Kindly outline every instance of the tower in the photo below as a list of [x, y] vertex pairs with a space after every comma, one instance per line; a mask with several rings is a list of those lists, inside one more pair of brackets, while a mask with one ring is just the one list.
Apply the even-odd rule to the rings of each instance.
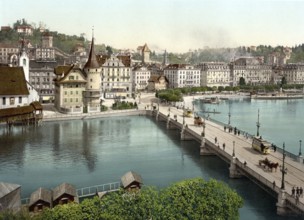
[[83, 69], [87, 77], [87, 81], [86, 88], [84, 95], [84, 105], [92, 107], [96, 107], [100, 106], [101, 94], [101, 77], [100, 75], [101, 69], [97, 60], [94, 47], [94, 37], [93, 35], [92, 39], [90, 51], [88, 59]]
[[146, 43], [145, 44], [142, 49], [142, 62], [145, 63], [149, 63], [150, 61], [150, 52], [151, 52]]
[[21, 49], [19, 55], [19, 66], [22, 67], [23, 67], [24, 72], [26, 81], [29, 82], [29, 58], [26, 51], [25, 45], [25, 41], [24, 36], [21, 42]]

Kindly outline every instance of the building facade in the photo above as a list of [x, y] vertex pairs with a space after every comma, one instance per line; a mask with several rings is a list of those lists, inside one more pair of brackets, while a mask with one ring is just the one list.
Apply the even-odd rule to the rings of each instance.
[[100, 55], [98, 59], [99, 64], [101, 68], [101, 91], [103, 92], [104, 98], [115, 98], [132, 97], [132, 76], [131, 61], [131, 57], [127, 55], [116, 55], [118, 56], [112, 55], [111, 56], [105, 55]]
[[243, 78], [244, 79], [246, 84], [253, 85], [260, 85], [267, 84], [271, 83], [272, 75], [272, 66], [270, 65], [264, 64], [259, 60], [255, 58], [251, 57], [247, 58], [240, 58], [231, 63], [230, 64], [231, 77], [233, 84], [232, 86], [236, 86], [240, 84], [240, 79]]
[[197, 66], [199, 67], [201, 71], [200, 84], [201, 86], [216, 87], [222, 86], [224, 87], [229, 86], [233, 83], [231, 83], [230, 70], [229, 66], [227, 63], [219, 62], [210, 62], [206, 63], [203, 63]]
[[292, 64], [287, 64], [283, 67], [282, 72], [283, 72], [283, 76], [286, 78], [287, 84], [304, 84], [304, 63], [296, 63]]
[[169, 82], [169, 88], [174, 88], [193, 87], [199, 87], [201, 79], [200, 78], [200, 69], [195, 67], [191, 65], [183, 64], [170, 64], [164, 68], [164, 74], [168, 80]]
[[147, 89], [149, 78], [150, 80], [151, 74], [151, 73], [146, 66], [137, 66], [133, 68], [132, 73], [132, 88], [134, 92]]

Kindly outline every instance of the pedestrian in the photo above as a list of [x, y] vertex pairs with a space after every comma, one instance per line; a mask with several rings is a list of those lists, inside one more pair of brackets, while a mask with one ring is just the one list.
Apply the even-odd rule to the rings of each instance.
[[295, 196], [295, 187], [293, 187], [292, 190], [292, 196]]
[[224, 126], [224, 130], [226, 133], [226, 126]]
[[273, 183], [273, 189], [275, 189], [276, 184], [274, 180]]
[[248, 162], [244, 161], [244, 167], [246, 167], [247, 163]]
[[301, 186], [299, 190], [300, 195], [301, 199], [303, 196], [303, 188]]
[[276, 145], [274, 145], [274, 152], [276, 152]]
[[238, 135], [240, 135], [240, 130], [238, 130]]
[[215, 137], [215, 143], [217, 143], [217, 137]]
[[223, 143], [223, 150], [225, 150], [225, 143]]
[[296, 187], [296, 196], [300, 196], [298, 195], [300, 194], [299, 187]]

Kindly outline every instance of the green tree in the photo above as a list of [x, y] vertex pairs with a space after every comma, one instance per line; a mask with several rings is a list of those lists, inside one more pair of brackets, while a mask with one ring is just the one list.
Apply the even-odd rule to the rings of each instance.
[[285, 75], [283, 78], [282, 76], [281, 84], [282, 86], [287, 84], [287, 81]]
[[215, 180], [205, 181], [199, 177], [194, 179], [186, 180], [176, 183], [164, 190], [161, 194], [162, 209], [160, 211], [160, 216], [164, 219], [213, 219], [239, 219], [238, 209], [243, 205], [243, 200], [236, 192], [232, 190], [225, 184]]
[[241, 86], [246, 85], [245, 78], [243, 77], [241, 77], [239, 81], [239, 85]]

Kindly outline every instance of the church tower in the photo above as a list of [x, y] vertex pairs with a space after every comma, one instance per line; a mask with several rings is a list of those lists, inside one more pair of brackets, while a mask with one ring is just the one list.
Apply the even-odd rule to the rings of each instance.
[[21, 44], [21, 49], [19, 55], [19, 66], [22, 67], [23, 67], [24, 72], [26, 81], [29, 82], [29, 58], [26, 51], [25, 44], [25, 40], [23, 37]]
[[101, 69], [97, 60], [94, 48], [94, 37], [93, 35], [92, 39], [90, 51], [88, 59], [83, 69], [87, 77], [87, 81], [86, 88], [84, 95], [84, 100], [85, 106], [90, 107], [98, 107], [100, 106], [101, 96], [101, 77], [100, 72], [101, 74]]

